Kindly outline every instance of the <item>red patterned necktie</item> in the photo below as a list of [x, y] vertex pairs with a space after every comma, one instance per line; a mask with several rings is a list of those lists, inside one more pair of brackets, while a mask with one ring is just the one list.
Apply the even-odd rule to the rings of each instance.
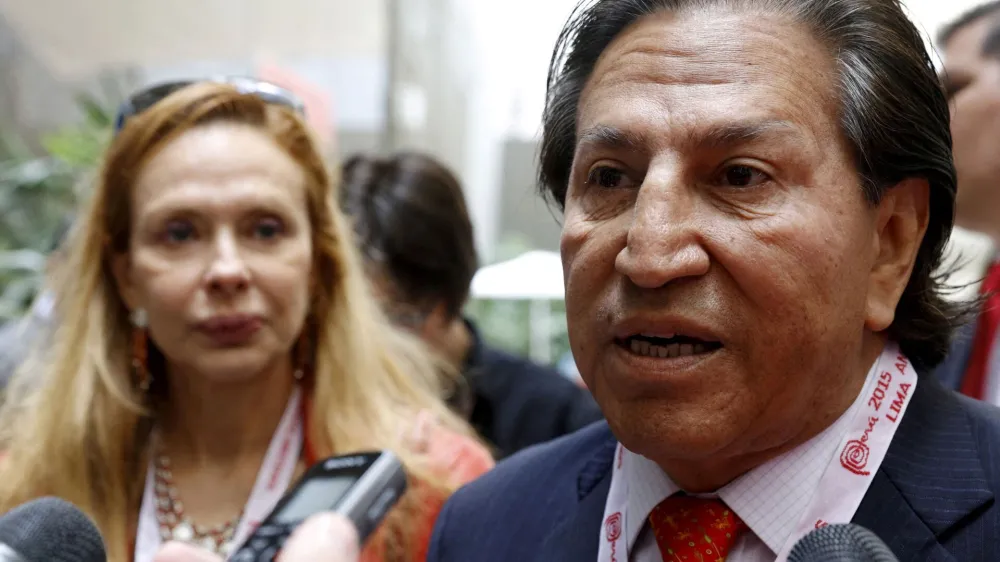
[[1000, 262], [995, 262], [989, 268], [980, 290], [980, 296], [985, 298], [978, 320], [968, 364], [960, 389], [961, 393], [977, 399], [983, 399], [987, 383], [989, 358], [996, 336], [997, 328], [1000, 323]]
[[742, 533], [748, 529], [745, 523], [719, 499], [704, 499], [681, 495], [675, 495], [664, 500], [650, 513], [649, 522], [654, 534], [664, 562], [723, 562], [732, 547]]

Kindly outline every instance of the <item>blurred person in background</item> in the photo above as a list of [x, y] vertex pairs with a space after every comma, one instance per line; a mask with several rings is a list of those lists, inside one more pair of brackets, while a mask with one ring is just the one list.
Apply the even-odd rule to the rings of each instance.
[[419, 335], [464, 373], [466, 388], [458, 387], [452, 403], [503, 457], [534, 444], [544, 442], [576, 430], [602, 418], [599, 408], [589, 393], [553, 369], [491, 347], [483, 341], [475, 324], [462, 314], [478, 264], [471, 221], [460, 182], [447, 168], [426, 154], [404, 153], [383, 159], [359, 155], [349, 159], [343, 167], [342, 208], [351, 219], [371, 280], [391, 318]]
[[71, 226], [71, 219], [67, 218], [62, 221], [56, 232], [49, 250], [42, 282], [41, 290], [32, 305], [22, 318], [7, 323], [0, 328], [0, 393], [7, 387], [17, 369], [29, 355], [30, 351], [44, 345], [55, 329], [53, 312], [55, 304], [52, 288], [52, 278], [58, 268], [64, 261], [64, 253], [62, 246]]
[[[29, 360], [16, 376], [0, 418], [4, 455], [0, 468], [0, 512], [40, 496], [55, 495], [76, 504], [99, 524], [111, 562], [149, 562], [167, 539], [191, 543], [223, 556], [243, 541], [298, 476], [320, 458], [362, 450], [391, 449], [404, 461], [411, 485], [361, 555], [365, 561], [416, 561], [424, 559], [430, 529], [445, 498], [457, 487], [489, 469], [493, 462], [466, 422], [454, 415], [441, 398], [443, 371], [418, 339], [392, 327], [371, 294], [346, 221], [336, 206], [336, 190], [292, 94], [252, 79], [226, 82], [179, 82], [142, 90], [123, 105], [117, 132], [90, 200], [66, 249], [66, 275], [59, 276], [54, 296], [60, 325], [43, 361]], [[430, 418], [419, 444], [411, 442], [407, 428]]]
[[970, 396], [1000, 406], [1000, 358], [997, 328], [1000, 322], [1000, 265], [995, 255], [1000, 246], [1000, 159], [996, 156], [1000, 148], [1000, 0], [977, 6], [941, 30], [937, 43], [943, 48], [945, 86], [951, 106], [953, 150], [959, 186], [956, 204], [956, 225], [987, 235], [992, 240], [992, 248], [987, 251], [987, 260], [970, 261], [966, 266], [975, 269], [975, 277], [983, 279], [978, 291], [983, 303], [976, 318], [958, 329], [945, 362], [935, 372], [946, 386]]

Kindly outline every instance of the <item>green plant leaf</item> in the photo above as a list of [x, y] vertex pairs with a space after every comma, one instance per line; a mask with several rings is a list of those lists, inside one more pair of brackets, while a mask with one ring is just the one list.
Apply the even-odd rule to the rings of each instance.
[[43, 136], [42, 143], [45, 149], [56, 158], [72, 166], [82, 168], [95, 166], [99, 161], [106, 144], [103, 138], [95, 132], [84, 129], [67, 128], [59, 132]]
[[0, 273], [5, 273], [11, 271], [25, 271], [39, 273], [44, 271], [47, 259], [45, 254], [38, 251], [28, 249], [9, 250], [0, 253]]
[[80, 197], [86, 195], [84, 178], [92, 173], [99, 161], [111, 135], [113, 111], [96, 96], [81, 94], [77, 99], [82, 117], [80, 122], [43, 135], [41, 141], [44, 153], [29, 148], [31, 144], [9, 132], [15, 128], [0, 126], [0, 318], [13, 318], [24, 313], [43, 286], [48, 258], [56, 233], [67, 216], [75, 210]]
[[37, 295], [41, 283], [40, 278], [36, 276], [30, 277], [22, 277], [9, 282], [5, 285], [2, 293], [0, 293], [0, 318], [8, 319], [13, 319], [21, 316]]
[[76, 101], [81, 110], [85, 114], [86, 123], [97, 129], [109, 129], [113, 126], [114, 115], [95, 97], [86, 93], [81, 93], [76, 96]]

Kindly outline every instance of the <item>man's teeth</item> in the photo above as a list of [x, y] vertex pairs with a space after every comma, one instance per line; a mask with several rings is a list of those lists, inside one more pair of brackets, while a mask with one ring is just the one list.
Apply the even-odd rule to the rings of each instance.
[[707, 349], [705, 344], [675, 343], [664, 345], [659, 345], [653, 344], [647, 341], [636, 339], [630, 339], [630, 350], [637, 355], [664, 358], [670, 358], [681, 357], [704, 353]]

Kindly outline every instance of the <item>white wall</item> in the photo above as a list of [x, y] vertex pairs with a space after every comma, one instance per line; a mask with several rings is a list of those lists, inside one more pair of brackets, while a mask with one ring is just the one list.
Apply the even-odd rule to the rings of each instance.
[[[575, 0], [509, 0], [493, 2], [474, 0], [398, 0], [400, 7], [396, 49], [398, 70], [393, 84], [397, 122], [396, 147], [419, 148], [432, 151], [456, 171], [463, 183], [476, 232], [477, 247], [482, 261], [491, 262], [501, 230], [500, 217], [502, 186], [505, 143], [511, 136], [533, 138], [539, 127], [544, 98], [546, 70], [550, 53], [562, 25], [575, 4]], [[533, 168], [533, 158], [517, 164]], [[430, 32], [420, 31], [429, 26]]]
[[928, 36], [928, 45], [930, 45], [940, 29], [944, 25], [978, 4], [985, 3], [985, 0], [904, 0], [904, 4], [910, 16], [921, 30]]
[[380, 0], [174, 0], [163, 1], [130, 0], [0, 0], [0, 12], [38, 56], [60, 77], [71, 79], [86, 77], [106, 66], [161, 65], [201, 59], [216, 60], [251, 58], [260, 54], [273, 54], [284, 57], [337, 56], [374, 56], [383, 53], [385, 22], [385, 4]]
[[[470, 209], [476, 225], [478, 246], [482, 261], [492, 261], [498, 239], [505, 229], [500, 222], [503, 197], [534, 197], [529, 186], [513, 186], [517, 193], [502, 193], [504, 179], [510, 172], [503, 169], [505, 145], [509, 139], [534, 139], [540, 128], [549, 58], [559, 32], [575, 5], [577, 0], [507, 0], [501, 3], [471, 0], [452, 0], [468, 11], [471, 28], [460, 32], [470, 41], [469, 56], [475, 58], [470, 64], [469, 103], [469, 119], [467, 125], [467, 174], [465, 180]], [[514, 165], [534, 168], [536, 163], [533, 158]]]
[[332, 105], [330, 126], [345, 136], [356, 133], [375, 140], [385, 124], [386, 65], [386, 5], [385, 0], [172, 0], [165, 2], [141, 0], [0, 0], [0, 19], [12, 33], [22, 54], [9, 57], [9, 69], [0, 90], [18, 123], [25, 130], [49, 130], [77, 117], [73, 94], [82, 89], [91, 89], [97, 76], [129, 76], [121, 86], [127, 90], [143, 84], [172, 79], [227, 74], [254, 74], [256, 63], [265, 60], [276, 62], [306, 79], [328, 95]]

